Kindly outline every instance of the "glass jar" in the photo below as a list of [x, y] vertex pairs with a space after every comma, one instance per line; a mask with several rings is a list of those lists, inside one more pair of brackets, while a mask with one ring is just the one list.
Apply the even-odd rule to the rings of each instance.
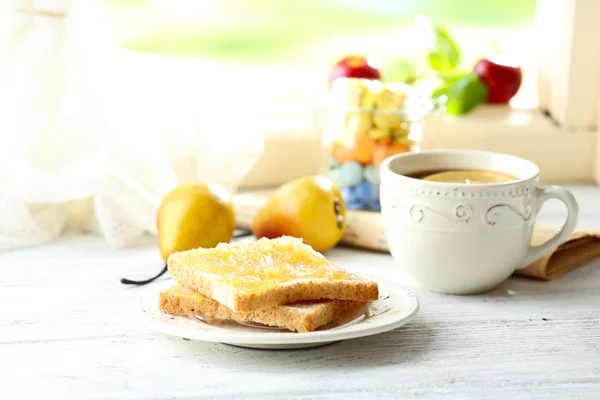
[[379, 192], [379, 166], [386, 158], [401, 153], [419, 151], [423, 140], [422, 118], [440, 107], [444, 99], [431, 100], [420, 93], [418, 89], [403, 83], [385, 84], [378, 80], [350, 78], [338, 78], [333, 83], [327, 97], [327, 115], [326, 124], [323, 134], [323, 142], [329, 155], [329, 163], [328, 176], [341, 190], [347, 209], [362, 209], [380, 211]]

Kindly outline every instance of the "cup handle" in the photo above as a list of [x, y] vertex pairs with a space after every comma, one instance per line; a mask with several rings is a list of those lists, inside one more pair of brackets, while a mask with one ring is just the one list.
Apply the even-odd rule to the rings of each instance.
[[536, 216], [539, 211], [546, 200], [554, 198], [560, 200], [566, 205], [568, 213], [566, 220], [559, 232], [543, 244], [536, 246], [530, 246], [528, 252], [522, 265], [519, 269], [526, 267], [540, 258], [554, 250], [570, 236], [576, 226], [577, 222], [579, 208], [576, 200], [572, 193], [566, 189], [554, 186], [536, 188], [537, 204]]

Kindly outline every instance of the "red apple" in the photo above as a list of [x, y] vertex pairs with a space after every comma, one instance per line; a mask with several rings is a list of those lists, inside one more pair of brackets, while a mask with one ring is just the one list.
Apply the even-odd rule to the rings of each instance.
[[337, 62], [331, 71], [329, 80], [330, 84], [336, 79], [341, 77], [354, 78], [377, 79], [381, 78], [379, 70], [375, 67], [373, 59], [360, 56], [349, 56]]
[[512, 65], [499, 61], [487, 59], [482, 59], [475, 64], [474, 69], [474, 73], [487, 85], [489, 90], [487, 100], [488, 103], [499, 103], [506, 104], [518, 91], [522, 81], [522, 71], [520, 66]]

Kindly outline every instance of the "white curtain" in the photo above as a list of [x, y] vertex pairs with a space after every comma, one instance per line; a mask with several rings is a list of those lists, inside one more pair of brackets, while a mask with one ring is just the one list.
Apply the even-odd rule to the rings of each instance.
[[0, 0], [0, 250], [37, 245], [52, 240], [68, 229], [102, 233], [110, 245], [116, 247], [128, 246], [145, 233], [155, 233], [156, 208], [161, 197], [181, 181], [204, 180], [223, 184], [233, 193], [261, 154], [263, 145], [260, 133], [247, 126], [235, 100], [235, 88], [227, 87], [226, 80], [213, 76], [204, 76], [195, 69], [194, 63], [129, 52], [107, 45], [96, 37], [85, 19], [72, 13], [74, 2], [65, 0]]

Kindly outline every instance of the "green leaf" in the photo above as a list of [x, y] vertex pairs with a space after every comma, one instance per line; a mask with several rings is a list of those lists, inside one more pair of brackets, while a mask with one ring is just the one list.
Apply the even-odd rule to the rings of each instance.
[[460, 79], [464, 77], [466, 75], [470, 74], [470, 72], [459, 70], [454, 70], [452, 72], [440, 75], [440, 79], [441, 77], [446, 83], [446, 84], [450, 86]]
[[449, 93], [450, 86], [446, 85], [443, 85], [435, 89], [431, 92], [431, 98], [434, 99], [444, 95], [448, 96], [448, 91]]
[[410, 60], [404, 59], [397, 59], [387, 64], [383, 72], [383, 80], [385, 83], [404, 82], [408, 84], [413, 84], [418, 77], [417, 68], [414, 62]]
[[469, 73], [470, 72], [460, 71], [456, 70], [451, 73], [445, 74], [438, 77], [441, 81], [440, 85], [431, 92], [431, 98], [435, 98], [444, 95], [448, 96], [450, 89], [454, 83]]
[[461, 62], [461, 53], [459, 47], [444, 27], [437, 25], [431, 25], [433, 39], [429, 49], [427, 51], [427, 62], [431, 69], [441, 74], [447, 73], [453, 70], [459, 66]]
[[475, 74], [469, 73], [454, 82], [447, 92], [448, 99], [446, 103], [446, 113], [453, 115], [459, 115], [467, 113], [478, 105], [483, 103], [486, 101], [488, 94], [488, 88]]

